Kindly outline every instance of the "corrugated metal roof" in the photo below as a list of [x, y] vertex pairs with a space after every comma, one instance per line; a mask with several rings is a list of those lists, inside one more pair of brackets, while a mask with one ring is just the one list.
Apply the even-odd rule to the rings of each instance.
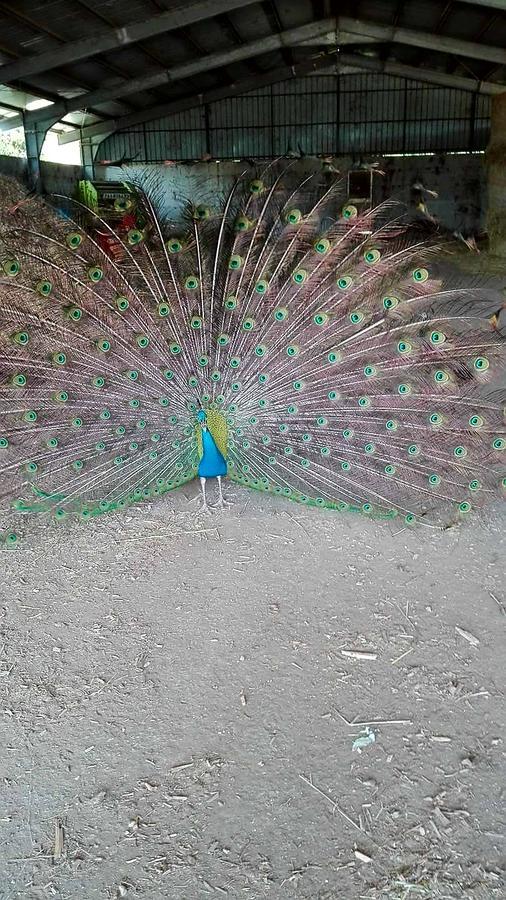
[[[506, 65], [488, 60], [487, 45], [506, 49], [506, 0], [504, 11], [489, 9], [479, 0], [474, 5], [458, 0], [340, 0], [339, 5], [326, 0], [266, 0], [229, 5], [228, 11], [212, 14], [216, 4], [208, 3], [208, 14], [197, 22], [97, 53], [103, 35], [128, 26], [135, 32], [135, 26], [168, 12], [176, 16], [200, 0], [65, 0], [14, 0], [0, 5], [0, 80], [3, 66], [49, 52], [51, 59], [41, 72], [23, 75], [8, 83], [9, 96], [22, 108], [27, 105], [24, 98], [47, 97], [52, 100], [80, 96], [88, 118], [73, 115], [70, 121], [91, 122], [99, 118], [119, 120], [125, 114], [148, 109], [178, 98], [192, 97], [281, 67], [294, 65], [330, 48], [327, 40], [317, 38], [309, 45], [286, 46], [216, 67], [179, 80], [88, 105], [87, 94], [101, 88], [127, 84], [141, 75], [162, 73], [176, 65], [237, 47], [330, 16], [338, 5], [338, 15], [391, 27], [413, 29], [439, 37], [447, 37], [484, 44], [483, 58], [474, 58], [433, 45], [430, 49], [412, 46], [393, 34], [372, 43], [357, 33], [345, 47], [358, 55], [365, 53], [377, 58], [480, 80], [506, 84]], [[90, 52], [70, 62], [59, 62], [60, 54], [70, 43], [91, 37], [97, 42]]]

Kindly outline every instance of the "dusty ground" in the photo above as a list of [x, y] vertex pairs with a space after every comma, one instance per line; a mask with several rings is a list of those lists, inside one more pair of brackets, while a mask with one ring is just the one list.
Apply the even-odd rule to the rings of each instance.
[[[0, 730], [0, 897], [4, 900], [142, 898], [281, 898], [357, 900], [452, 898], [491, 900], [505, 896], [504, 765], [506, 745], [503, 670], [506, 601], [501, 594], [501, 511], [444, 533], [303, 508], [233, 488], [235, 508], [206, 518], [196, 513], [193, 484], [173, 498], [89, 525], [49, 526], [0, 559], [7, 576], [0, 601]], [[367, 738], [361, 752], [352, 746], [357, 737]]]

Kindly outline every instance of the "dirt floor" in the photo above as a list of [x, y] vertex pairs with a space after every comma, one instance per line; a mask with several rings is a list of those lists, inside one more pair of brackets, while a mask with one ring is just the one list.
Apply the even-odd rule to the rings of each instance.
[[205, 517], [197, 512], [195, 484], [172, 497], [95, 523], [42, 527], [16, 550], [3, 550], [0, 563], [7, 574], [0, 599], [0, 894], [1, 900], [154, 898], [281, 898], [355, 900], [453, 898], [493, 900], [506, 897], [505, 789], [504, 668], [506, 601], [501, 592], [501, 509], [445, 532], [304, 508], [233, 487], [234, 508]]

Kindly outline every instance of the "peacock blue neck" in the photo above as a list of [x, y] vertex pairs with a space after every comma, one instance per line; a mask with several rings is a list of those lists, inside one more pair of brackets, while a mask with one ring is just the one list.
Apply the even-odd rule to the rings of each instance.
[[220, 476], [225, 476], [227, 473], [227, 464], [225, 459], [219, 449], [209, 429], [207, 427], [202, 430], [202, 453], [198, 469], [198, 473], [199, 477], [212, 478]]

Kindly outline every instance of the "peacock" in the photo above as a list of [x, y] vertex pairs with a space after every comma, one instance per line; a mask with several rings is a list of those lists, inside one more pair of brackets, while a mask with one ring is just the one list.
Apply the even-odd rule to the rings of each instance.
[[18, 183], [1, 179], [0, 270], [0, 490], [5, 545], [15, 545], [19, 536], [8, 517], [40, 513], [64, 522], [75, 515], [87, 519], [161, 496], [199, 477], [205, 509], [207, 479], [218, 479], [218, 505], [225, 504], [221, 478], [311, 506], [439, 527], [453, 525], [506, 488], [501, 460], [506, 446], [499, 375], [505, 347], [489, 315], [502, 304], [494, 287], [480, 277], [460, 274], [452, 259], [456, 248], [447, 235], [408, 220], [405, 208], [393, 199], [366, 207], [346, 197], [346, 179], [314, 170], [300, 178], [294, 161], [272, 161], [239, 176], [223, 197], [186, 202], [177, 224], [163, 213], [163, 189], [154, 171], [132, 169], [129, 199], [116, 201], [124, 214], [121, 229], [76, 199], [25, 197]]

